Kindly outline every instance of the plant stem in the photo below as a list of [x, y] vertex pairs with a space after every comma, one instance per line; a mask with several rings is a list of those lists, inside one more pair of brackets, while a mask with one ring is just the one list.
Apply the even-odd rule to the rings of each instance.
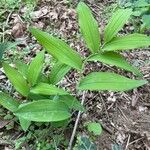
[[[68, 150], [72, 150], [72, 146], [75, 136], [78, 125], [81, 114], [81, 111], [79, 111], [77, 116], [73, 130], [69, 144], [68, 149]], [[83, 92], [81, 104], [83, 105], [85, 100], [85, 96], [86, 92], [84, 90]]]

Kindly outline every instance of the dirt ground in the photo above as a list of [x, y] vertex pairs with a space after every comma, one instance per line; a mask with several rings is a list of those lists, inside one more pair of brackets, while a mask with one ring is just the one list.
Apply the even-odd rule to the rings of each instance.
[[[86, 93], [85, 98], [86, 96], [85, 106], [87, 111], [81, 116], [80, 125], [81, 127], [86, 121], [91, 120], [96, 121], [102, 123], [103, 131], [102, 135], [95, 138], [95, 142], [98, 150], [150, 150], [150, 83], [144, 86], [129, 92], [90, 92]], [[69, 45], [79, 52], [83, 56], [88, 56], [88, 51], [85, 47], [83, 40], [80, 35], [79, 30], [75, 8], [78, 2], [75, 0], [73, 4], [70, 8], [65, 1], [61, 0], [57, 1], [46, 0], [44, 1], [38, 2], [38, 4], [32, 13], [32, 17], [30, 21], [30, 25], [35, 26], [60, 37], [61, 37], [67, 41]], [[35, 54], [35, 53], [41, 49], [41, 46], [36, 44], [35, 39], [31, 37], [31, 36], [27, 30], [29, 23], [22, 20], [21, 17], [26, 11], [26, 6], [22, 6], [18, 12], [18, 13], [15, 12], [9, 15], [8, 22], [9, 26], [7, 30], [10, 32], [9, 38], [13, 41], [19, 38], [24, 40], [23, 44], [17, 46], [18, 53], [22, 51], [23, 48], [28, 48], [29, 45], [35, 45], [27, 55], [20, 56], [27, 64]], [[89, 5], [92, 10], [94, 15], [99, 23], [100, 30], [103, 32], [105, 26], [113, 10], [114, 2], [109, 0], [86, 0], [87, 5]], [[150, 51], [147, 49], [137, 50], [123, 52], [124, 55], [130, 63], [138, 67], [144, 75], [143, 78], [150, 81]], [[95, 66], [95, 63], [88, 63], [84, 72], [86, 75], [91, 71], [106, 71], [115, 72], [126, 76], [131, 78], [135, 78], [134, 74], [119, 69], [98, 63]], [[64, 86], [75, 94], [76, 93], [75, 89], [76, 81], [74, 81], [78, 78], [78, 74], [74, 71], [70, 72], [66, 78], [61, 82], [61, 86]], [[6, 80], [6, 78], [2, 72], [0, 72], [0, 77], [1, 87], [9, 89], [11, 88]], [[133, 32], [130, 26], [127, 24], [125, 29], [119, 33], [122, 34], [129, 32]], [[81, 134], [87, 134], [86, 131], [79, 127], [78, 130]], [[10, 52], [6, 54], [8, 57], [12, 57], [12, 54]], [[0, 132], [2, 130], [4, 132], [3, 128], [0, 128]], [[2, 127], [2, 120], [1, 122], [0, 122]]]

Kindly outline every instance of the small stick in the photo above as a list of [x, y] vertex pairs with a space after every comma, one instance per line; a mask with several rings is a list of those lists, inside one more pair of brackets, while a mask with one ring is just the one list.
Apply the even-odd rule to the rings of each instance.
[[134, 143], [139, 141], [143, 139], [143, 137], [140, 138], [135, 140], [129, 143], [128, 145], [132, 145]]
[[129, 134], [126, 146], [125, 150], [127, 150], [129, 145], [131, 135]]
[[[81, 111], [79, 111], [77, 116], [73, 130], [69, 144], [68, 149], [68, 150], [72, 150], [72, 146], [75, 136], [78, 125], [81, 114]], [[85, 100], [85, 96], [86, 92], [84, 90], [82, 97], [81, 105], [82, 104], [83, 105]]]

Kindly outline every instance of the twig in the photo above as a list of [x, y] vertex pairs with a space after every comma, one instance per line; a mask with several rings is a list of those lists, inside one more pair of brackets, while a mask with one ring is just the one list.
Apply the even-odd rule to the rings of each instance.
[[[69, 144], [68, 149], [68, 150], [72, 150], [72, 146], [75, 136], [78, 125], [81, 114], [81, 111], [79, 111], [77, 116], [73, 130]], [[86, 92], [84, 90], [82, 97], [81, 105], [82, 104], [83, 105], [85, 100], [85, 96]]]
[[127, 150], [129, 145], [131, 135], [129, 134], [126, 146], [125, 150]]
[[101, 100], [103, 104], [104, 108], [106, 112], [107, 119], [110, 120], [110, 119], [106, 106], [103, 98], [101, 94], [99, 94]]
[[129, 143], [128, 145], [132, 145], [134, 143], [139, 141], [143, 139], [143, 137], [140, 138], [135, 140]]

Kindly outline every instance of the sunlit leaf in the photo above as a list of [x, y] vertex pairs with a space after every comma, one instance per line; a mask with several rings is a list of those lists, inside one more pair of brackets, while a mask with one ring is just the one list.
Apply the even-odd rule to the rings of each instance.
[[20, 73], [26, 78], [27, 78], [28, 66], [28, 65], [20, 61], [16, 61], [15, 64], [19, 73]]
[[142, 75], [138, 69], [132, 66], [127, 62], [123, 56], [117, 53], [113, 52], [104, 52], [106, 53], [99, 54], [91, 55], [91, 57], [89, 57], [88, 61], [99, 61], [110, 65], [114, 65], [121, 68], [131, 72], [134, 72], [136, 75], [141, 76], [142, 76]]
[[26, 131], [27, 131], [31, 123], [31, 121], [24, 119], [21, 117], [19, 117], [20, 124], [23, 130]]
[[91, 73], [82, 79], [81, 80], [78, 87], [79, 90], [86, 90], [97, 91], [101, 90], [118, 91], [125, 91], [133, 89], [143, 85], [147, 83], [147, 81], [145, 80], [133, 80], [128, 78], [114, 73], [104, 72], [95, 72]]
[[100, 45], [100, 35], [98, 27], [98, 23], [97, 22], [94, 18], [91, 11], [87, 5], [85, 3], [81, 2], [78, 4], [77, 11], [79, 20], [79, 24], [81, 31], [82, 34], [86, 43], [88, 48], [89, 48], [92, 53], [95, 53], [99, 51]]
[[132, 13], [132, 10], [130, 9], [118, 9], [113, 15], [105, 29], [104, 34], [104, 42], [106, 43], [108, 42], [115, 37], [119, 30], [121, 30], [124, 25], [130, 17]]
[[68, 95], [68, 93], [62, 89], [59, 88], [53, 85], [45, 83], [39, 83], [39, 84], [31, 89], [30, 92], [34, 94], [49, 95]]
[[100, 124], [95, 122], [90, 122], [86, 124], [87, 128], [89, 132], [93, 132], [95, 136], [96, 135], [100, 135], [102, 132], [102, 128]]
[[12, 112], [16, 111], [19, 105], [19, 102], [7, 94], [6, 94], [2, 92], [0, 92], [0, 105], [1, 105], [5, 108], [11, 111]]
[[35, 28], [30, 28], [31, 33], [33, 34], [40, 43], [50, 54], [61, 62], [72, 67], [76, 69], [81, 70], [82, 64], [82, 60], [79, 54], [67, 45], [66, 43], [59, 39], [52, 36], [47, 33]]
[[105, 45], [104, 44], [103, 50], [106, 51], [124, 50], [132, 49], [137, 48], [145, 47], [150, 45], [150, 37], [147, 36], [142, 34], [134, 33], [136, 34], [132, 34], [121, 37], [117, 37], [115, 38], [111, 41]]
[[78, 100], [74, 97], [70, 95], [61, 95], [57, 97], [59, 98], [57, 99], [59, 99], [63, 102], [71, 109], [73, 109], [81, 111], [85, 111], [84, 107], [82, 106], [79, 100]]
[[62, 62], [57, 62], [53, 67], [51, 70], [50, 74], [49, 75], [49, 79], [51, 84], [56, 84], [68, 73], [71, 68], [71, 67], [65, 64], [60, 63]]
[[43, 66], [44, 58], [44, 51], [40, 51], [42, 52], [39, 52], [35, 58], [34, 58], [29, 66], [28, 71], [28, 77], [27, 75], [29, 83], [33, 86], [37, 83], [39, 77]]
[[28, 103], [19, 108], [18, 109], [15, 113], [16, 116], [21, 117], [28, 120], [40, 122], [52, 122], [64, 120], [65, 120], [72, 116], [71, 115], [68, 110], [68, 108], [65, 103], [59, 101], [45, 100], [38, 100], [40, 101], [36, 101]]
[[28, 97], [29, 91], [29, 87], [26, 80], [22, 75], [23, 74], [21, 74], [14, 68], [10, 66], [6, 63], [3, 63], [3, 68], [5, 72], [6, 75], [13, 85], [17, 91], [21, 94], [26, 97], [27, 95]]

